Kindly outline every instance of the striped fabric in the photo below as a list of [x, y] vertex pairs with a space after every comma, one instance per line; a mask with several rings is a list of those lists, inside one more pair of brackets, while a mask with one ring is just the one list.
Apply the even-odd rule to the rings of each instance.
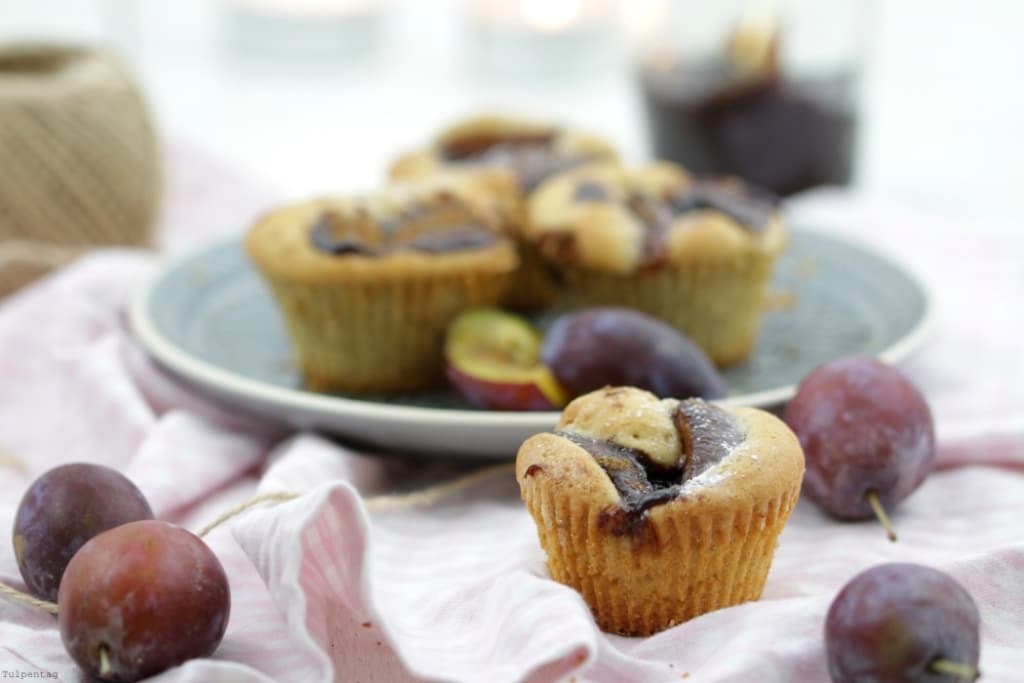
[[[822, 642], [823, 615], [838, 588], [863, 567], [890, 560], [914, 560], [947, 570], [970, 590], [982, 612], [984, 681], [1017, 681], [1024, 666], [1024, 539], [1019, 520], [1024, 491], [1024, 391], [1019, 294], [1024, 290], [1024, 240], [826, 193], [806, 197], [795, 210], [798, 215], [906, 254], [934, 285], [940, 304], [940, 331], [905, 368], [927, 393], [938, 419], [941, 468], [894, 514], [901, 541], [891, 545], [875, 523], [839, 524], [802, 501], [784, 532], [762, 601], [711, 613], [643, 640], [601, 634], [578, 594], [547, 579], [542, 552], [509, 470], [499, 471], [434, 503], [411, 506], [366, 504], [374, 496], [452, 479], [463, 472], [451, 465], [369, 457], [312, 434], [277, 434], [217, 410], [155, 370], [124, 333], [119, 312], [122, 295], [155, 268], [149, 256], [128, 252], [99, 252], [26, 291], [0, 308], [0, 529], [10, 529], [19, 498], [32, 479], [59, 462], [87, 460], [118, 467], [139, 483], [158, 515], [197, 530], [225, 510], [261, 492], [292, 491], [304, 494], [293, 501], [255, 508], [207, 537], [232, 579], [233, 611], [227, 636], [214, 658], [187, 664], [153, 679], [168, 683], [277, 681], [323, 683], [331, 681], [395, 682], [424, 680], [510, 682], [580, 681], [813, 682], [827, 681]], [[52, 672], [65, 682], [82, 680], [61, 646], [53, 617], [0, 600], [0, 672]], [[21, 587], [11, 546], [0, 542], [0, 581]], [[187, 243], [184, 228], [171, 242]]]

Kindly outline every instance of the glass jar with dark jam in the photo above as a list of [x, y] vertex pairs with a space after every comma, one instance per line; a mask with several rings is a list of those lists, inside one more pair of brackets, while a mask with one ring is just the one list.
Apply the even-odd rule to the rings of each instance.
[[654, 49], [643, 56], [640, 75], [653, 156], [677, 162], [695, 173], [732, 174], [785, 196], [816, 186], [849, 184], [853, 172], [858, 122], [858, 73], [865, 4], [857, 0], [813, 0], [782, 2], [724, 0], [716, 3], [676, 2]]

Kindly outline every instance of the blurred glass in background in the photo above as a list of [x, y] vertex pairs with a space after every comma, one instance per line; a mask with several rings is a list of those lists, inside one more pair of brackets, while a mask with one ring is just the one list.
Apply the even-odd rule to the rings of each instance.
[[296, 58], [323, 59], [354, 58], [377, 47], [384, 4], [379, 0], [222, 0], [224, 39], [231, 49], [255, 58], [292, 60]]
[[734, 174], [785, 196], [821, 185], [846, 185], [851, 179], [859, 106], [858, 89], [869, 5], [861, 0], [788, 0], [724, 0], [708, 3], [672, 1], [652, 47], [643, 53], [640, 69], [646, 114], [654, 156], [677, 162], [698, 173]]
[[602, 70], [615, 69], [621, 57], [617, 44], [616, 1], [611, 0], [468, 0], [464, 4], [464, 19], [471, 36], [471, 52], [468, 56], [485, 76], [542, 80], [547, 81], [598, 74]]

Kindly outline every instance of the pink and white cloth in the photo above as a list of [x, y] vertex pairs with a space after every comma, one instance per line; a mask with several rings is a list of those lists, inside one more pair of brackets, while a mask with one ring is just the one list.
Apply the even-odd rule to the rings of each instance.
[[[946, 221], [890, 206], [868, 205], [840, 193], [823, 192], [801, 199], [792, 215], [903, 255], [935, 289], [940, 323], [931, 343], [903, 367], [927, 394], [937, 419], [940, 467], [894, 515], [901, 541], [890, 545], [875, 523], [840, 524], [801, 501], [783, 535], [762, 600], [705, 615], [644, 640], [601, 634], [577, 593], [548, 579], [534, 529], [509, 472], [498, 472], [435, 503], [408, 508], [367, 507], [363, 497], [416, 489], [466, 473], [453, 465], [369, 456], [309, 433], [283, 434], [219, 411], [165, 378], [133, 345], [119, 314], [125, 295], [158, 267], [153, 255], [132, 251], [99, 251], [0, 306], [0, 529], [10, 529], [20, 496], [35, 477], [60, 462], [93, 461], [119, 468], [141, 487], [159, 516], [196, 530], [223, 511], [261, 492], [300, 491], [298, 500], [251, 510], [207, 538], [232, 578], [233, 610], [227, 636], [213, 659], [192, 662], [154, 678], [165, 683], [233, 682], [550, 681], [827, 682], [822, 642], [823, 617], [834, 594], [853, 574], [876, 563], [903, 559], [947, 570], [972, 593], [982, 613], [982, 666], [985, 682], [1024, 681], [1024, 379], [1020, 293], [1024, 292], [1024, 235]], [[232, 233], [274, 198], [229, 180], [187, 149], [177, 148], [164, 247], [171, 252], [213, 236], [195, 229], [203, 224]], [[52, 616], [0, 600], [0, 677], [49, 676], [65, 681], [85, 680], [64, 652]], [[22, 587], [9, 543], [0, 542], [0, 582]]]

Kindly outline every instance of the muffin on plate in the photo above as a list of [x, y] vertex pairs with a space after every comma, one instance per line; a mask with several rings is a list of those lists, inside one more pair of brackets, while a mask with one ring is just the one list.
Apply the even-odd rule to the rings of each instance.
[[805, 459], [795, 436], [777, 417], [751, 408], [721, 408], [700, 399], [659, 399], [644, 390], [628, 387], [610, 387], [577, 398], [565, 408], [555, 432], [535, 435], [522, 444], [516, 459], [516, 475], [524, 501], [536, 524], [551, 577], [581, 593], [602, 630], [625, 635], [647, 635], [717, 609], [760, 598], [779, 536], [799, 497]]
[[270, 287], [282, 313], [300, 372], [307, 386], [313, 390], [364, 393], [415, 391], [443, 384], [443, 343], [446, 326], [464, 308], [497, 304], [503, 297], [519, 261], [513, 243], [502, 230], [503, 216], [487, 191], [474, 179], [439, 176], [419, 183], [396, 184], [377, 193], [355, 197], [322, 198], [281, 207], [262, 217], [249, 231], [244, 242], [247, 253]]
[[766, 291], [776, 258], [785, 244], [786, 231], [775, 196], [732, 178], [696, 180], [680, 167], [666, 162], [657, 162], [634, 169], [615, 164], [593, 165], [559, 174], [545, 181], [529, 199], [525, 237], [563, 281], [563, 304], [571, 308], [606, 305], [636, 308], [667, 321], [689, 336], [721, 367], [746, 359], [755, 342]]
[[[398, 179], [421, 178], [441, 171], [463, 173], [488, 178], [492, 188], [501, 196], [511, 217], [508, 228], [515, 237], [520, 238], [525, 217], [524, 201], [544, 180], [557, 173], [591, 163], [617, 160], [617, 153], [611, 145], [595, 136], [561, 127], [553, 123], [512, 116], [481, 115], [460, 121], [444, 130], [425, 148], [407, 154], [394, 161], [390, 171], [390, 177]], [[519, 239], [521, 265], [516, 284], [510, 291], [509, 305], [519, 308], [534, 308], [549, 305], [557, 298], [558, 283], [537, 258], [531, 244]]]

